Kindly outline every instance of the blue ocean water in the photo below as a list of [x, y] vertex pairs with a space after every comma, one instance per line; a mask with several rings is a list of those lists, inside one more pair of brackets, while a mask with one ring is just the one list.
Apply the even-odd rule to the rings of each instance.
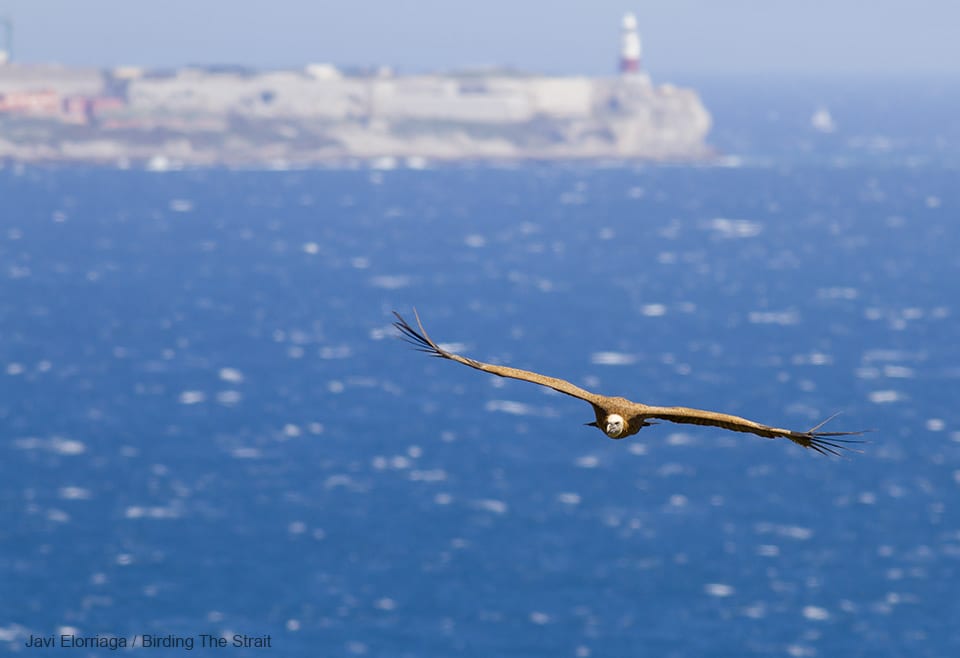
[[[0, 421], [0, 498], [0, 653], [108, 656], [110, 648], [39, 650], [24, 647], [31, 636], [194, 638], [196, 646], [144, 652], [154, 655], [309, 656], [945, 656], [960, 653], [960, 417], [960, 333], [956, 124], [894, 122], [866, 101], [858, 124], [834, 101], [835, 133], [819, 134], [806, 123], [813, 106], [784, 103], [756, 133], [721, 103], [715, 140], [731, 157], [714, 166], [646, 166], [620, 163], [278, 171], [155, 172], [9, 167], [0, 171]], [[828, 459], [787, 442], [664, 423], [618, 443], [581, 424], [593, 419], [587, 404], [522, 382], [501, 380], [419, 354], [394, 337], [391, 309], [408, 314], [415, 305], [433, 337], [469, 355], [564, 377], [592, 389], [653, 404], [682, 404], [737, 413], [769, 423], [806, 429], [839, 410], [831, 429], [875, 428], [861, 454]], [[270, 639], [271, 648], [232, 647], [234, 634]], [[230, 639], [227, 649], [202, 649], [201, 634]]]

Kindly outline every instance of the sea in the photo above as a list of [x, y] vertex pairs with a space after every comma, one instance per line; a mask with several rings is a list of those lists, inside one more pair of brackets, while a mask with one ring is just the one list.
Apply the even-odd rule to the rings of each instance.
[[[441, 163], [382, 160], [306, 170], [166, 170], [5, 164], [0, 177], [0, 654], [54, 656], [497, 657], [942, 657], [960, 654], [960, 86], [951, 80], [850, 81], [706, 80], [700, 86], [714, 117], [714, 160], [700, 164], [619, 162]], [[592, 409], [580, 400], [420, 354], [398, 338], [393, 310], [411, 320], [415, 309], [431, 337], [457, 353], [568, 379], [588, 389], [647, 403], [722, 410], [774, 425], [806, 430], [839, 411], [826, 430], [871, 430], [839, 459], [788, 442], [664, 422], [618, 442], [591, 427]]]

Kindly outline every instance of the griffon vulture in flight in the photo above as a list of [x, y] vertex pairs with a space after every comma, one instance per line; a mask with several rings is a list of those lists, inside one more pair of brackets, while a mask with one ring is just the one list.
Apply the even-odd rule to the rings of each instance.
[[590, 392], [567, 381], [516, 368], [490, 364], [452, 353], [442, 348], [430, 338], [415, 311], [417, 330], [394, 310], [397, 320], [394, 325], [415, 348], [433, 356], [451, 360], [473, 368], [499, 376], [535, 383], [590, 403], [597, 419], [587, 425], [597, 427], [612, 439], [623, 439], [654, 423], [649, 422], [652, 418], [677, 423], [714, 426], [733, 431], [750, 433], [767, 438], [782, 437], [823, 454], [839, 455], [841, 450], [850, 449], [845, 444], [861, 442], [853, 439], [843, 439], [838, 437], [863, 434], [860, 432], [824, 432], [820, 430], [833, 416], [805, 432], [773, 427], [728, 414], [676, 406], [652, 406], [634, 402], [622, 397], [611, 397]]

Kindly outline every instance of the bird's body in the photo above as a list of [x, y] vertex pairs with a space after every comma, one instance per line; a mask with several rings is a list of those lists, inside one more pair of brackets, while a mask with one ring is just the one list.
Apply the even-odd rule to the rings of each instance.
[[819, 430], [830, 418], [807, 431], [795, 431], [766, 425], [733, 415], [678, 406], [655, 406], [634, 402], [625, 398], [600, 395], [581, 388], [565, 380], [511, 367], [485, 363], [447, 351], [430, 339], [414, 310], [418, 329], [414, 328], [395, 312], [398, 321], [394, 323], [406, 339], [418, 349], [436, 357], [451, 360], [494, 375], [535, 383], [590, 403], [595, 413], [596, 421], [586, 424], [600, 428], [611, 439], [622, 439], [637, 433], [644, 427], [651, 425], [651, 420], [662, 420], [678, 423], [714, 426], [733, 431], [748, 433], [767, 438], [787, 438], [800, 445], [824, 454], [839, 454], [838, 450], [847, 449], [845, 444], [858, 441], [836, 437], [862, 434], [862, 432], [823, 432]]

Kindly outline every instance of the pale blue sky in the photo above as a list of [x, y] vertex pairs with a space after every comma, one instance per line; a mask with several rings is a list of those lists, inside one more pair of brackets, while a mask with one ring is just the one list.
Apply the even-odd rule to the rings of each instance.
[[404, 72], [501, 65], [548, 73], [603, 74], [613, 70], [617, 54], [620, 18], [627, 9], [637, 13], [648, 66], [654, 73], [868, 75], [946, 74], [960, 79], [960, 0], [432, 0], [0, 0], [0, 13], [15, 18], [15, 53], [21, 61], [111, 66], [125, 63], [165, 68], [192, 63], [229, 63], [266, 67], [299, 66], [307, 62], [330, 62], [341, 65], [389, 64]]

